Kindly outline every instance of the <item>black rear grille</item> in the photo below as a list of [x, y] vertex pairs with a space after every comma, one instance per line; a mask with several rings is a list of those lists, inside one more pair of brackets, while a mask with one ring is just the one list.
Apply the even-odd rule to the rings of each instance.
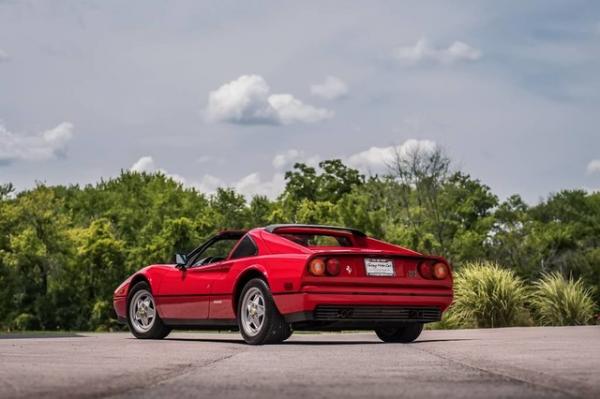
[[345, 320], [354, 321], [358, 320], [397, 321], [411, 321], [428, 322], [439, 321], [441, 318], [441, 312], [439, 308], [431, 307], [411, 307], [389, 306], [348, 306], [326, 305], [318, 305], [314, 312], [314, 320], [342, 321]]

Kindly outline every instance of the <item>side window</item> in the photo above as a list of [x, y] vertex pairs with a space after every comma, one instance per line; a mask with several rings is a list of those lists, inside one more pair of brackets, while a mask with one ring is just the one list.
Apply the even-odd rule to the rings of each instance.
[[258, 249], [250, 237], [247, 235], [242, 238], [242, 239], [232, 255], [231, 255], [230, 259], [237, 259], [247, 257], [254, 256], [258, 253]]
[[210, 264], [221, 261], [226, 259], [226, 258], [233, 248], [238, 241], [238, 239], [227, 239], [219, 239], [212, 243], [201, 252], [195, 255], [195, 258], [192, 262], [192, 266], [200, 266]]

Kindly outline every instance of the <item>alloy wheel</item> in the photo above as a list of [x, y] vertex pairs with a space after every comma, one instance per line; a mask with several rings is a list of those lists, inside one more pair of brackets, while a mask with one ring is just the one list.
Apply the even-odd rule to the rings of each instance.
[[150, 330], [154, 324], [156, 317], [156, 309], [154, 300], [151, 293], [149, 291], [142, 289], [135, 293], [130, 302], [130, 318], [132, 326], [140, 333], [144, 333]]
[[242, 327], [244, 328], [244, 332], [250, 336], [256, 336], [261, 330], [265, 320], [265, 299], [263, 294], [257, 287], [252, 287], [244, 295], [241, 308]]

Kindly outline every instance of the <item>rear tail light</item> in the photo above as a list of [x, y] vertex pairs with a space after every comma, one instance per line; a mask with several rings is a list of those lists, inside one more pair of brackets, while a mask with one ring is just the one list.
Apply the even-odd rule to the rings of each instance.
[[340, 263], [338, 259], [334, 258], [315, 258], [310, 261], [308, 265], [308, 269], [311, 274], [315, 276], [325, 276], [323, 275], [335, 276], [339, 275], [340, 271]]
[[338, 275], [340, 271], [340, 263], [338, 259], [334, 258], [329, 258], [326, 263], [326, 270], [329, 275], [334, 276]]
[[445, 279], [448, 275], [449, 274], [448, 267], [446, 264], [439, 262], [440, 263], [436, 263], [433, 267], [433, 275], [436, 279], [440, 280]]
[[447, 278], [449, 274], [449, 268], [447, 264], [440, 262], [433, 263], [430, 261], [423, 261], [418, 267], [419, 274], [425, 279], [429, 279], [442, 280]]
[[423, 278], [427, 279], [431, 279], [432, 277], [432, 268], [430, 263], [426, 262], [422, 262], [418, 267], [419, 273]]
[[324, 260], [320, 258], [314, 258], [309, 264], [309, 270], [312, 275], [317, 276], [322, 276], [325, 274], [326, 266]]

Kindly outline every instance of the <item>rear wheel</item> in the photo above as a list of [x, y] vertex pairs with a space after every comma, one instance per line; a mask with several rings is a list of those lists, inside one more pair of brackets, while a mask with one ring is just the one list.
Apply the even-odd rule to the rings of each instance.
[[376, 329], [375, 331], [377, 335], [382, 341], [390, 343], [408, 343], [412, 342], [418, 338], [422, 331], [423, 327], [423, 323], [407, 323], [398, 326], [388, 327], [384, 327]]
[[269, 289], [265, 281], [258, 278], [249, 281], [244, 287], [242, 291], [238, 302], [237, 321], [242, 336], [246, 343], [253, 345], [257, 345], [278, 343], [282, 342], [291, 335], [291, 329], [277, 309], [274, 302]]
[[136, 338], [145, 339], [161, 339], [167, 336], [171, 332], [171, 328], [165, 325], [158, 314], [155, 302], [148, 283], [144, 281], [135, 284], [129, 292], [127, 304], [128, 304], [127, 321], [130, 330]]

